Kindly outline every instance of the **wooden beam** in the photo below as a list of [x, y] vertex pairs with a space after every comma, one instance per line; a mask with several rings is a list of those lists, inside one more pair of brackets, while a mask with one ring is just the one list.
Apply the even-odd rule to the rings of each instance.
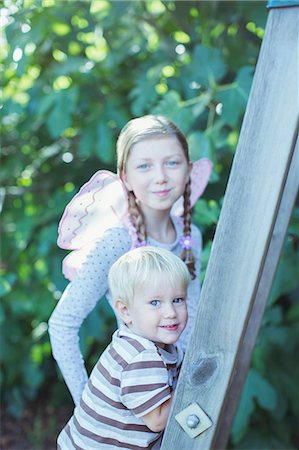
[[281, 251], [291, 215], [298, 191], [299, 183], [299, 138], [298, 138], [289, 171], [286, 183], [277, 216], [269, 248], [266, 257], [263, 269], [256, 293], [254, 303], [252, 309], [237, 359], [232, 378], [222, 409], [221, 416], [211, 448], [220, 449], [226, 448], [232, 424], [238, 405], [242, 389], [244, 384], [251, 360], [251, 356], [258, 333], [277, 267]]
[[[283, 204], [284, 192], [293, 155], [298, 123], [298, 7], [280, 9], [273, 9], [269, 13], [265, 34], [232, 168], [203, 286], [196, 319], [190, 339], [175, 396], [173, 410], [163, 439], [162, 450], [184, 449], [209, 450], [220, 440], [223, 414], [229, 406], [230, 387], [238, 366], [238, 356], [242, 354], [242, 344], [250, 327], [250, 313], [263, 308], [254, 300], [265, 301], [268, 289], [261, 289], [261, 280], [272, 280], [276, 265], [269, 264], [272, 243], [276, 238], [278, 249], [282, 244], [284, 233], [274, 234], [278, 213]], [[194, 402], [198, 403], [212, 420], [213, 426], [192, 440], [173, 417]], [[252, 341], [247, 351], [247, 360], [252, 349]]]

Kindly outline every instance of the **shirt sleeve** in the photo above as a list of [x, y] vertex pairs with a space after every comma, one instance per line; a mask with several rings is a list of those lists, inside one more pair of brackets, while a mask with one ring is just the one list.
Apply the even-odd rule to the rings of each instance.
[[171, 397], [171, 390], [168, 381], [168, 371], [162, 359], [158, 353], [153, 350], [145, 350], [136, 356], [126, 367], [122, 372], [121, 385], [121, 400], [124, 405], [134, 413], [137, 417], [141, 417], [150, 412], [162, 404]]
[[108, 272], [111, 266], [120, 256], [128, 251], [131, 247], [131, 240], [126, 229], [116, 228], [107, 231], [102, 238], [91, 244], [85, 260], [78, 272], [76, 277], [69, 283], [51, 316], [49, 322], [49, 332], [53, 355], [57, 362], [66, 383], [76, 405], [79, 403], [84, 387], [87, 381], [87, 374], [79, 344], [79, 330], [83, 321], [94, 308], [98, 301], [108, 291]]

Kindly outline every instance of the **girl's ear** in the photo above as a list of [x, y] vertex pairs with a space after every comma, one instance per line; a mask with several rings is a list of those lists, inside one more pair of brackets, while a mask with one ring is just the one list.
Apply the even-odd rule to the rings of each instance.
[[189, 181], [191, 177], [191, 173], [193, 165], [194, 164], [190, 161], [189, 160], [188, 166], [187, 179], [186, 183], [188, 183], [188, 181]]
[[130, 313], [128, 305], [122, 300], [121, 299], [117, 299], [115, 302], [114, 306], [119, 316], [125, 324], [129, 325], [132, 322]]
[[132, 189], [127, 179], [127, 176], [124, 170], [121, 170], [120, 173], [120, 177], [121, 179], [128, 191], [132, 191]]

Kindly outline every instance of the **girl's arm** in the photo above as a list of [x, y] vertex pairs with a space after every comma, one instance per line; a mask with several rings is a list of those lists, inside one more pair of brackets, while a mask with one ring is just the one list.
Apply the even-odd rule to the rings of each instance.
[[171, 397], [162, 404], [147, 414], [143, 416], [142, 417], [142, 418], [146, 425], [151, 431], [156, 432], [160, 432], [164, 430], [166, 426], [170, 411], [173, 396], [173, 392], [172, 391], [171, 396]]
[[119, 228], [115, 228], [106, 232], [103, 237], [92, 246], [86, 260], [82, 265], [75, 279], [68, 285], [50, 318], [49, 323], [49, 333], [52, 346], [53, 355], [57, 362], [75, 403], [78, 404], [87, 380], [87, 375], [79, 344], [79, 330], [83, 321], [94, 308], [97, 302], [106, 292], [108, 287], [107, 282], [108, 271], [115, 260], [131, 248], [131, 242], [127, 230]]

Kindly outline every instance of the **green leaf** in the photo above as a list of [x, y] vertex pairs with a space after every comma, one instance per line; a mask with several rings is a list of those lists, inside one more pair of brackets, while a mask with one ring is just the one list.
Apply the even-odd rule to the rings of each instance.
[[223, 104], [221, 116], [224, 121], [228, 124], [232, 126], [236, 125], [240, 117], [244, 112], [246, 107], [249, 94], [250, 87], [252, 82], [252, 72], [253, 72], [251, 67], [242, 67], [239, 71], [235, 81], [231, 84], [225, 87], [217, 88], [219, 89], [215, 96], [216, 100]]
[[54, 108], [51, 111], [47, 119], [47, 125], [50, 133], [53, 138], [59, 137], [67, 128], [71, 126], [72, 120], [72, 115], [75, 109], [77, 103], [79, 90], [75, 87], [65, 90], [58, 91], [56, 95], [56, 100]]
[[70, 26], [66, 23], [62, 22], [55, 21], [57, 22], [53, 22], [51, 26], [52, 29], [57, 35], [62, 36], [63, 36], [69, 33], [71, 30]]
[[43, 116], [50, 110], [55, 103], [56, 99], [56, 93], [54, 92], [52, 92], [47, 95], [43, 96], [40, 100], [37, 106], [37, 114]]
[[293, 304], [288, 311], [286, 317], [288, 321], [295, 321], [293, 322], [299, 321], [299, 302], [298, 302], [294, 304]]
[[277, 404], [277, 394], [275, 390], [267, 380], [258, 372], [253, 369], [251, 369], [248, 376], [250, 388], [251, 389], [252, 397], [256, 399], [257, 403], [263, 408], [270, 411], [274, 410]]
[[20, 418], [23, 412], [25, 405], [24, 399], [22, 395], [21, 394], [21, 389], [16, 387], [10, 392], [10, 401], [8, 405], [8, 410], [9, 412], [13, 417]]
[[97, 122], [93, 121], [90, 124], [86, 123], [86, 125], [82, 131], [79, 142], [78, 149], [78, 155], [83, 158], [87, 158], [89, 157], [94, 153], [96, 144], [96, 123]]
[[234, 443], [239, 443], [247, 432], [251, 417], [255, 410], [255, 405], [254, 401], [256, 401], [263, 409], [272, 411], [276, 408], [278, 396], [276, 392], [268, 381], [260, 375], [260, 373], [253, 369], [251, 369], [248, 374], [243, 390], [232, 430], [232, 438]]
[[237, 411], [232, 428], [231, 435], [232, 440], [234, 444], [238, 444], [242, 439], [248, 430], [249, 426], [250, 418], [255, 408], [249, 379], [247, 377], [243, 390]]
[[285, 293], [290, 292], [294, 290], [298, 287], [299, 273], [299, 256], [298, 251], [292, 240], [287, 238], [283, 248], [283, 252], [279, 261], [278, 267], [272, 288], [271, 290], [269, 302], [273, 303], [280, 298], [279, 297]]
[[200, 158], [205, 157], [211, 160], [213, 159], [212, 154], [212, 147], [211, 142], [208, 135], [205, 133], [198, 131], [197, 131], [193, 133], [188, 137], [189, 149], [190, 157], [191, 161], [195, 161]]
[[221, 80], [224, 76], [226, 72], [226, 67], [221, 50], [217, 48], [209, 48], [201, 44], [196, 46], [193, 52], [190, 64], [188, 68], [189, 73], [191, 70], [194, 75], [194, 80], [203, 85], [207, 87], [212, 86], [216, 83], [214, 82]]
[[2, 278], [0, 278], [0, 297], [2, 297], [11, 291], [12, 288], [10, 284], [6, 279]]
[[96, 153], [99, 157], [102, 162], [106, 164], [112, 164], [114, 160], [115, 154], [115, 150], [113, 144], [112, 133], [111, 129], [107, 123], [101, 121], [98, 125], [96, 130], [97, 136]]
[[155, 88], [156, 84], [159, 82], [160, 76], [160, 70], [164, 67], [160, 64], [158, 68], [153, 68], [145, 73], [143, 73], [137, 78], [135, 82], [135, 87], [131, 91], [129, 95], [132, 102], [132, 110], [135, 116], [141, 115], [149, 111], [154, 104], [158, 97], [158, 94]]
[[194, 119], [188, 108], [189, 107], [185, 107], [181, 100], [180, 95], [175, 91], [171, 90], [166, 93], [155, 107], [153, 109], [151, 113], [159, 115], [163, 115], [167, 117], [171, 120], [186, 134], [189, 132]]
[[200, 225], [208, 225], [215, 224], [217, 223], [220, 212], [220, 210], [219, 206], [216, 202], [212, 200], [208, 201], [206, 200], [200, 199], [196, 202], [194, 210], [194, 218], [196, 222]]

